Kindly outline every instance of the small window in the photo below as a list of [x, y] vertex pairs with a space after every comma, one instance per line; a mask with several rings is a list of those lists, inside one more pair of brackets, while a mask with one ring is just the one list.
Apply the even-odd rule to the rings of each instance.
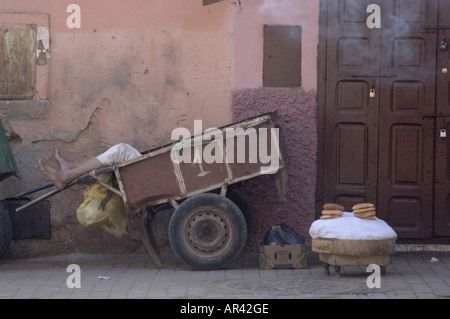
[[280, 25], [270, 26], [266, 25], [264, 28], [264, 50], [263, 73], [263, 87], [301, 87], [301, 50], [302, 30], [300, 26], [288, 26]]
[[36, 71], [36, 26], [31, 25], [20, 27], [16, 26], [12, 27], [4, 27], [0, 26], [0, 100], [28, 100], [33, 99], [35, 93]]

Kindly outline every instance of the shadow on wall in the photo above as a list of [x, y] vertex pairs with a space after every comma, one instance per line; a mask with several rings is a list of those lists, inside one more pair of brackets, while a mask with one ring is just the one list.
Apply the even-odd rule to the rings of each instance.
[[258, 242], [263, 240], [265, 233], [275, 224], [285, 223], [293, 230], [302, 235], [309, 241], [308, 230], [315, 217], [315, 202], [317, 159], [317, 118], [316, 95], [313, 91], [306, 91], [301, 88], [259, 88], [238, 90], [233, 93], [232, 109], [233, 113], [233, 121], [238, 121], [253, 116], [268, 112], [277, 112], [280, 126], [280, 137], [284, 142], [289, 161], [287, 168], [288, 182], [286, 196], [286, 201], [279, 201], [274, 175], [265, 175], [246, 181], [242, 188], [243, 195], [247, 196], [254, 211], [255, 219], [255, 226], [253, 236], [247, 245], [247, 250], [255, 250]]

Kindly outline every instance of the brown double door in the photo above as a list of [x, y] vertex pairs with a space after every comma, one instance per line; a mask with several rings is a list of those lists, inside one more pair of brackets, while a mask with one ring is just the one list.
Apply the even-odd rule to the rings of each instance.
[[340, 202], [350, 211], [353, 204], [367, 201], [377, 204], [377, 215], [393, 227], [401, 238], [430, 238], [440, 236], [450, 236], [450, 41], [450, 0], [322, 0], [322, 35], [326, 42], [324, 58], [324, 90], [322, 151], [323, 165], [323, 202]]

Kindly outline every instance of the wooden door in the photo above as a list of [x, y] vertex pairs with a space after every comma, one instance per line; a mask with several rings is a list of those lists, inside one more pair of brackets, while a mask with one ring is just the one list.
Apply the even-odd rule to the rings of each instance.
[[[434, 225], [434, 232], [436, 236], [450, 236], [450, 1], [441, 0], [439, 4], [439, 18], [437, 28], [433, 28], [428, 31], [437, 35], [438, 51], [437, 49], [436, 96], [436, 113], [432, 116], [428, 120], [436, 123], [436, 153], [435, 176], [435, 202]], [[441, 129], [445, 129], [446, 137], [441, 137]]]
[[[434, 148], [436, 128], [433, 121], [423, 115], [435, 112], [436, 33], [426, 31], [437, 24], [438, 0], [370, 0], [328, 0], [327, 5], [327, 35], [325, 104], [324, 117], [324, 189], [323, 200], [339, 202], [349, 210], [354, 203], [368, 201], [377, 204], [377, 215], [388, 222], [402, 238], [428, 238], [433, 236]], [[376, 4], [380, 9], [381, 24], [379, 28], [370, 28], [368, 22], [368, 6]]]
[[380, 49], [381, 31], [368, 29], [366, 23], [366, 8], [370, 1], [330, 0], [327, 4], [327, 26], [326, 90], [324, 132], [324, 201], [341, 203], [349, 211], [354, 203], [367, 201], [376, 202], [378, 135], [378, 113], [379, 97], [369, 98], [369, 91], [373, 88], [377, 91], [379, 83], [375, 83], [369, 75], [379, 74], [380, 64]]
[[434, 186], [433, 182], [435, 130], [433, 122], [423, 116], [435, 112], [435, 103], [436, 35], [425, 31], [428, 27], [437, 26], [437, 0], [409, 0], [407, 1], [384, 1], [382, 9], [393, 14], [384, 15], [382, 45], [382, 71], [393, 76], [380, 79], [379, 149], [378, 200], [377, 204], [379, 216], [395, 229], [401, 238], [432, 238], [433, 198]]

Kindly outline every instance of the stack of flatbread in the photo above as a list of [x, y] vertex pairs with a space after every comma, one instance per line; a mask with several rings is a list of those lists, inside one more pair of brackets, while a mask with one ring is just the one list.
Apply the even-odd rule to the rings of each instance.
[[354, 216], [360, 218], [365, 219], [376, 220], [376, 209], [374, 204], [370, 203], [360, 203], [362, 204], [357, 204], [352, 207]]
[[323, 205], [322, 216], [321, 215], [320, 219], [331, 219], [335, 218], [340, 217], [343, 215], [344, 207], [338, 204], [332, 203], [327, 203]]

